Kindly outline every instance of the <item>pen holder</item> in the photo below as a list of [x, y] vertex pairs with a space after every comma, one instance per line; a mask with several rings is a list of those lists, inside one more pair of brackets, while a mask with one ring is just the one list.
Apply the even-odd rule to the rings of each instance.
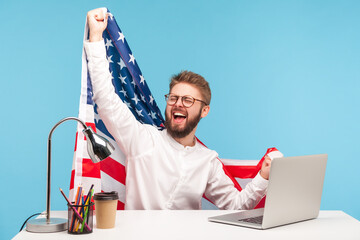
[[69, 205], [68, 203], [68, 233], [71, 234], [85, 234], [92, 233], [93, 229], [93, 212], [94, 204], [95, 203], [91, 202], [89, 204], [85, 205], [74, 205], [76, 204]]

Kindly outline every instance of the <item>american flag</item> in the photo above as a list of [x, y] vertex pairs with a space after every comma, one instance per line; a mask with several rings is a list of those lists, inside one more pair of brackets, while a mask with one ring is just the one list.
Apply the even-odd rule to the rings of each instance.
[[[126, 176], [125, 167], [125, 157], [117, 145], [114, 139], [106, 128], [103, 122], [97, 113], [97, 108], [92, 98], [92, 91], [91, 80], [88, 74], [86, 56], [83, 49], [81, 91], [79, 111], [79, 118], [85, 121], [87, 125], [92, 127], [94, 131], [108, 139], [115, 147], [114, 153], [106, 159], [96, 164], [92, 163], [86, 149], [86, 142], [80, 125], [77, 131], [70, 185], [70, 199], [74, 198], [74, 190], [80, 183], [85, 190], [90, 188], [93, 183], [95, 192], [106, 191], [117, 191], [119, 195], [118, 209], [124, 209], [125, 199], [125, 180]], [[109, 70], [112, 76], [112, 81], [116, 93], [140, 122], [144, 124], [150, 124], [158, 128], [163, 129], [164, 120], [158, 107], [133, 54], [125, 38], [123, 33], [118, 26], [113, 15], [108, 11], [109, 16], [108, 21], [108, 25], [103, 34], [109, 65]], [[227, 160], [223, 162], [225, 171], [233, 181], [236, 187], [241, 191], [241, 184], [233, 177], [236, 176], [240, 179], [250, 179], [254, 177], [259, 170], [263, 159], [250, 164], [239, 164], [241, 161], [233, 161]], [[88, 33], [87, 23], [86, 23], [84, 36], [84, 40], [87, 39]], [[274, 148], [266, 152], [278, 151]]]

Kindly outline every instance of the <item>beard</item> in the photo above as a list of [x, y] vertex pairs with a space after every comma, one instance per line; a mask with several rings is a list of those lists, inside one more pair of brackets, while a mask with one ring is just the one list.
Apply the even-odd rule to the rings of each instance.
[[195, 115], [192, 119], [188, 118], [185, 119], [186, 123], [184, 128], [183, 129], [179, 126], [173, 126], [171, 123], [172, 116], [171, 114], [171, 110], [169, 115], [165, 113], [165, 122], [164, 124], [166, 128], [168, 133], [174, 138], [181, 138], [185, 137], [193, 131], [193, 130], [197, 125], [201, 119], [201, 108], [199, 112], [196, 116]]

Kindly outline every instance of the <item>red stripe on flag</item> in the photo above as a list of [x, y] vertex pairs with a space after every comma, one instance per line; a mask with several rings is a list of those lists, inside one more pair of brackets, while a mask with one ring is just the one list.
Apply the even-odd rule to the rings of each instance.
[[271, 152], [275, 151], [279, 151], [275, 148], [269, 148], [265, 154], [261, 159], [256, 166], [247, 166], [241, 165], [243, 166], [235, 165], [226, 165], [225, 167], [232, 176], [238, 178], [254, 178], [260, 170], [262, 166], [262, 164], [265, 158], [265, 156]]
[[76, 132], [75, 145], [74, 152], [76, 152], [77, 148], [77, 142], [78, 136], [78, 132]]
[[100, 170], [100, 166], [98, 163], [94, 163], [89, 159], [84, 158], [82, 162], [82, 177], [100, 178], [101, 177]]
[[232, 174], [228, 171], [227, 166], [226, 166], [221, 162], [219, 158], [218, 159], [222, 165], [223, 167], [223, 169], [226, 175], [230, 178], [234, 185], [236, 189], [238, 189], [240, 192], [242, 189], [240, 185], [236, 180]]
[[265, 195], [262, 199], [257, 205], [254, 209], [260, 208], [264, 208], [265, 204], [266, 197]]
[[75, 171], [74, 168], [71, 172], [70, 186], [70, 190], [74, 188], [74, 181]]
[[87, 125], [85, 126], [88, 126], [92, 128], [94, 132], [96, 132], [96, 128], [95, 123], [89, 122], [84, 123]]
[[123, 202], [119, 201], [118, 200], [117, 209], [118, 210], [124, 210], [125, 204]]
[[125, 185], [126, 174], [125, 167], [126, 166], [124, 166], [110, 157], [109, 157], [104, 160], [100, 162], [100, 170], [107, 174], [113, 178], [117, 181]]
[[238, 166], [226, 165], [225, 167], [232, 176], [238, 178], [254, 178], [257, 174], [261, 168], [262, 160], [260, 165], [258, 164], [255, 166]]

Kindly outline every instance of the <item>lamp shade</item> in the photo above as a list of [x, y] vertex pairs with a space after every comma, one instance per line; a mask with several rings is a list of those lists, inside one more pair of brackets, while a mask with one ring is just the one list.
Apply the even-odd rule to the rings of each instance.
[[111, 155], [111, 154], [115, 149], [114, 147], [108, 140], [101, 136], [95, 133], [94, 132], [90, 127], [85, 128], [83, 131], [87, 139], [87, 150], [90, 157], [93, 162], [96, 163], [101, 161]]

